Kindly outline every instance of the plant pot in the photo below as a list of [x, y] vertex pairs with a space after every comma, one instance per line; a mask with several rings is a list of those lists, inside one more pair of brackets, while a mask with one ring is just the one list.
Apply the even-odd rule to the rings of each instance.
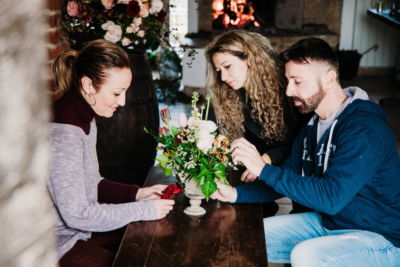
[[187, 179], [184, 183], [184, 185], [183, 192], [185, 196], [189, 198], [190, 206], [184, 209], [184, 213], [191, 216], [201, 216], [205, 214], [206, 210], [200, 206], [201, 204], [201, 200], [205, 198], [201, 188], [201, 186], [198, 186], [198, 182], [193, 179]]

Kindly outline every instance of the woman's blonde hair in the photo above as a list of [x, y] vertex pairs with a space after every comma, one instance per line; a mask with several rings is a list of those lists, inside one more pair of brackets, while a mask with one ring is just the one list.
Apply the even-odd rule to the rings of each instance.
[[126, 52], [119, 46], [103, 39], [89, 41], [79, 52], [71, 49], [63, 51], [55, 60], [52, 66], [52, 75], [57, 87], [63, 92], [72, 89], [81, 89], [81, 78], [85, 76], [89, 77], [92, 81], [94, 87], [97, 91], [103, 83], [106, 77], [106, 70], [112, 68], [130, 68], [129, 58]]
[[212, 101], [214, 110], [221, 132], [230, 138], [237, 138], [244, 135], [244, 128], [243, 124], [244, 120], [243, 109], [244, 105], [240, 99], [239, 92], [231, 88], [221, 80], [220, 75], [215, 69], [213, 62], [213, 56], [217, 53], [228, 53], [241, 59], [246, 60], [248, 67], [247, 76], [244, 87], [247, 97], [251, 100], [252, 116], [259, 124], [263, 130], [262, 134], [264, 138], [276, 140], [284, 140], [286, 135], [286, 129], [284, 121], [284, 99], [281, 67], [279, 63], [278, 56], [270, 44], [269, 40], [265, 37], [257, 33], [238, 30], [231, 30], [215, 37], [206, 48], [206, 55], [208, 62], [208, 67], [207, 88], [212, 96]]

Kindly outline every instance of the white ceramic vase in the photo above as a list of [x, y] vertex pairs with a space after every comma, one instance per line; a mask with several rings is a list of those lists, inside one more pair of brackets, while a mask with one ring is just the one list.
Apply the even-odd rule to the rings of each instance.
[[189, 198], [190, 206], [184, 209], [184, 213], [191, 216], [201, 216], [205, 214], [206, 210], [199, 205], [201, 205], [201, 201], [205, 198], [200, 186], [197, 185], [198, 182], [193, 179], [187, 179], [184, 183], [184, 187], [183, 192], [185, 196]]

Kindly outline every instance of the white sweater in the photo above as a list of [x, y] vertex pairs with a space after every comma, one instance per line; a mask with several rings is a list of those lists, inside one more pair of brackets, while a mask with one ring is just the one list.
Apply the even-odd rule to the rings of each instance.
[[156, 214], [153, 200], [148, 200], [119, 204], [98, 204], [97, 197], [98, 184], [102, 178], [99, 173], [99, 168], [96, 150], [97, 127], [93, 118], [90, 127], [90, 132], [87, 136], [80, 127], [67, 124], [51, 123], [51, 160], [50, 177], [48, 183], [48, 190], [52, 199], [58, 218], [56, 225], [57, 244], [57, 248], [60, 258], [73, 247], [77, 240], [88, 240], [91, 236], [91, 232], [104, 232], [114, 230], [120, 228], [133, 221], [148, 220], [152, 220], [156, 219]]

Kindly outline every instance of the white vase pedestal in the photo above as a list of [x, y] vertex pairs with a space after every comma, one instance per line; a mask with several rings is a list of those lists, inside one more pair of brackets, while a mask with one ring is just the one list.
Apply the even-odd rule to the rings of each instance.
[[201, 199], [196, 199], [190, 198], [189, 203], [190, 201], [190, 206], [184, 209], [184, 213], [191, 216], [201, 216], [205, 214], [206, 212], [206, 210], [200, 206], [201, 204]]
[[191, 216], [201, 216], [205, 214], [206, 210], [199, 205], [201, 205], [201, 201], [205, 198], [202, 192], [201, 187], [197, 185], [197, 183], [194, 179], [190, 179], [184, 182], [184, 189], [183, 191], [185, 196], [189, 198], [190, 206], [184, 209], [184, 213]]

